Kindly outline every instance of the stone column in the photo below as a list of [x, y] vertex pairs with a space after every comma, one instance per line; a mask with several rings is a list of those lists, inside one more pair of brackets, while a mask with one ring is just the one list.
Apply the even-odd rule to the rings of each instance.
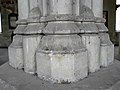
[[[78, 27], [76, 25], [73, 18], [75, 17], [73, 13], [73, 0], [49, 0], [50, 9], [49, 16], [46, 17], [44, 22], [48, 22], [47, 26], [44, 28], [43, 33], [45, 34], [42, 38], [39, 45], [39, 49], [37, 51], [36, 55], [37, 67], [37, 71], [38, 77], [42, 78], [43, 79], [57, 83], [68, 83], [77, 81], [84, 78], [88, 75], [88, 64], [87, 49], [84, 47], [81, 37], [77, 34], [81, 32], [80, 31]], [[42, 69], [40, 68], [45, 67]], [[83, 65], [84, 63], [84, 67]]]
[[38, 0], [38, 6], [42, 17], [43, 15], [43, 10], [44, 12], [43, 7], [43, 1], [46, 1], [44, 0]]
[[78, 17], [80, 15], [81, 7], [81, 0], [73, 0], [73, 4], [74, 2], [73, 7], [73, 14], [77, 15]]
[[97, 17], [102, 18], [103, 16], [103, 0], [92, 0], [92, 10], [96, 18]]
[[37, 75], [39, 78], [57, 83], [68, 83], [75, 82], [86, 77], [87, 77], [89, 72], [94, 72], [100, 69], [100, 66], [106, 67], [114, 62], [114, 46], [110, 41], [109, 36], [107, 32], [109, 30], [105, 27], [104, 23], [105, 21], [100, 14], [95, 14], [95, 18], [92, 10], [94, 9], [94, 13], [97, 13], [96, 9], [92, 7], [95, 7], [95, 2], [97, 2], [97, 0], [45, 0], [29, 0], [29, 4], [27, 0], [20, 0], [18, 1], [19, 7], [19, 11], [20, 15], [19, 17], [18, 26], [15, 30], [15, 35], [12, 44], [10, 45], [8, 49], [9, 55], [9, 64], [13, 67], [18, 69], [22, 69], [23, 68], [25, 72]]

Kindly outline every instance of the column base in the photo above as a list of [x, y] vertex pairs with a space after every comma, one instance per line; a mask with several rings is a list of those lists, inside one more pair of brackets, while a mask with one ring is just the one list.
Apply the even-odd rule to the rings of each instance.
[[85, 47], [83, 45], [81, 39], [78, 35], [47, 35], [42, 38], [39, 48], [36, 54], [37, 70], [38, 77], [39, 77], [43, 79], [48, 81], [52, 81], [54, 83], [68, 83], [77, 81], [86, 77], [87, 77], [88, 73], [88, 60], [87, 51]]

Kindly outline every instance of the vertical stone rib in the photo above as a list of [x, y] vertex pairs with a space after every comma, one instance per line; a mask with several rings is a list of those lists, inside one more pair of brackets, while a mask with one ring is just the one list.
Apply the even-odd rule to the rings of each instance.
[[[91, 10], [92, 6], [92, 1], [90, 0], [81, 0], [81, 3], [86, 6], [90, 8]], [[96, 1], [97, 1], [98, 0], [96, 0]]]
[[77, 15], [78, 17], [80, 14], [81, 4], [81, 0], [73, 0], [73, 14]]
[[29, 11], [29, 5], [28, 0], [18, 0], [18, 8], [19, 6], [18, 10], [19, 16], [19, 20], [23, 19], [27, 19]]
[[43, 0], [38, 0], [38, 6], [40, 10], [41, 15], [43, 16]]
[[38, 2], [38, 0], [29, 0], [30, 10], [31, 10], [39, 5], [37, 4]]
[[103, 0], [92, 0], [92, 9], [95, 16], [96, 17], [102, 18], [103, 16]]
[[47, 16], [48, 12], [48, 0], [42, 0], [43, 6], [43, 16]]

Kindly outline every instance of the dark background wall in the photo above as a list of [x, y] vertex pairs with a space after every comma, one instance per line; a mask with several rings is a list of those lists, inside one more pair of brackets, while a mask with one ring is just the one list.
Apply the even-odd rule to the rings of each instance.
[[0, 35], [0, 47], [8, 47], [10, 44], [12, 39], [11, 38], [12, 33], [14, 30], [15, 29], [11, 29], [9, 26], [9, 14], [12, 13], [17, 13], [17, 3], [15, 2], [6, 2], [8, 3], [4, 2], [2, 3], [0, 3], [0, 11], [2, 18], [2, 33]]
[[103, 7], [104, 5], [103, 10], [108, 12], [108, 24], [109, 34], [111, 39], [114, 44], [115, 44], [119, 43], [117, 42], [118, 38], [117, 37], [117, 33], [115, 31], [115, 23], [116, 19], [115, 21], [116, 17], [116, 0], [103, 0]]

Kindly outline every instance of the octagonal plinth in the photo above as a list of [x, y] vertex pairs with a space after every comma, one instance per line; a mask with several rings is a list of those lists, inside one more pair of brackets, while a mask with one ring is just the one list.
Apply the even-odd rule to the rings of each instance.
[[83, 45], [80, 36], [76, 35], [47, 35], [42, 38], [39, 48], [36, 54], [37, 71], [38, 77], [42, 78], [46, 80], [55, 82], [56, 83], [74, 82], [80, 79], [82, 79], [86, 77], [88, 73], [88, 62], [87, 51], [85, 47]]

